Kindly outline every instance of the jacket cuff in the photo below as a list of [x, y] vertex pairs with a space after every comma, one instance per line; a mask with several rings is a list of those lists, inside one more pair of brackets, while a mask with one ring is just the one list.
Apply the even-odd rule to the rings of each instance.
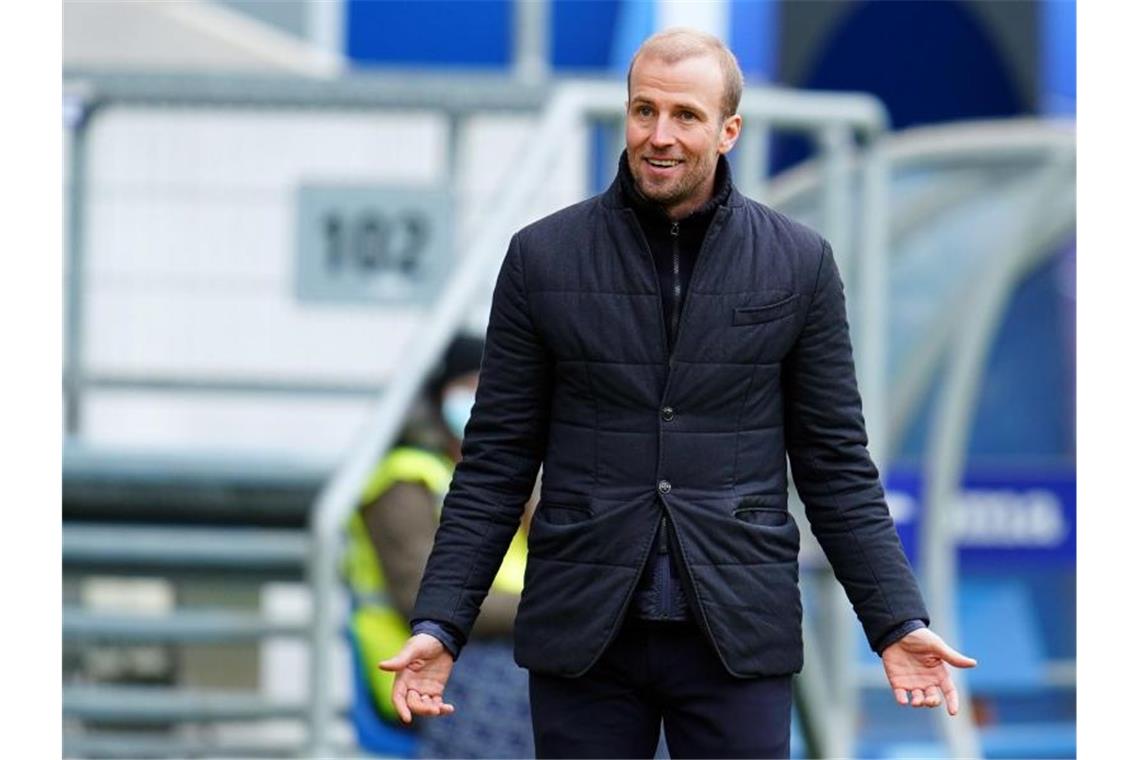
[[446, 650], [451, 654], [453, 660], [457, 660], [462, 647], [461, 638], [455, 630], [446, 622], [424, 619], [412, 620], [412, 635], [424, 633], [432, 636], [441, 642]]
[[915, 630], [926, 627], [925, 621], [918, 619], [912, 619], [904, 622], [892, 629], [880, 639], [875, 648], [876, 653], [881, 657], [884, 650], [892, 644], [904, 637]]

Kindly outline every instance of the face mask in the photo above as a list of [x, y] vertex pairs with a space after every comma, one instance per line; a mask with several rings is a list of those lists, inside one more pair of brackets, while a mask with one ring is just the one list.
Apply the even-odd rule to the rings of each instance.
[[475, 391], [468, 389], [457, 389], [449, 391], [443, 399], [442, 408], [442, 416], [449, 430], [456, 439], [462, 440], [465, 428], [475, 401]]

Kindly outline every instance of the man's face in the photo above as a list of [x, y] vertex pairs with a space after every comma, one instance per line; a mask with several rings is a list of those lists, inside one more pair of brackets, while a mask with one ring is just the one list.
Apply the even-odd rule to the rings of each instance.
[[718, 157], [732, 148], [739, 134], [742, 118], [736, 114], [722, 121], [721, 108], [724, 83], [720, 67], [713, 55], [699, 55], [670, 64], [653, 55], [642, 55], [636, 62], [631, 73], [626, 119], [626, 142], [630, 168], [639, 190], [645, 197], [664, 206], [670, 217], [679, 219], [699, 207], [711, 197]]

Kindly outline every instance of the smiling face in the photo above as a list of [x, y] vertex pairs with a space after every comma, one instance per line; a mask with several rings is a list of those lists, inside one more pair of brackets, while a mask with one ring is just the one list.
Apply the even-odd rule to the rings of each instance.
[[638, 189], [645, 197], [664, 206], [670, 218], [678, 219], [697, 209], [711, 198], [718, 156], [732, 149], [740, 132], [741, 117], [735, 114], [725, 119], [722, 115], [724, 82], [721, 69], [715, 57], [707, 54], [688, 57], [674, 63], [667, 63], [659, 57], [650, 54], [640, 56], [632, 67], [626, 117], [626, 145], [630, 168]]

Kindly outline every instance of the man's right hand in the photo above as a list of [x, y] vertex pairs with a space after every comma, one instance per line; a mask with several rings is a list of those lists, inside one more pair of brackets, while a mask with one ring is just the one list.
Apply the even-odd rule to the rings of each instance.
[[439, 640], [428, 634], [418, 634], [411, 637], [397, 655], [379, 663], [378, 668], [397, 673], [392, 692], [392, 701], [403, 723], [411, 723], [413, 715], [436, 716], [454, 713], [454, 706], [443, 702], [443, 692], [455, 661]]

